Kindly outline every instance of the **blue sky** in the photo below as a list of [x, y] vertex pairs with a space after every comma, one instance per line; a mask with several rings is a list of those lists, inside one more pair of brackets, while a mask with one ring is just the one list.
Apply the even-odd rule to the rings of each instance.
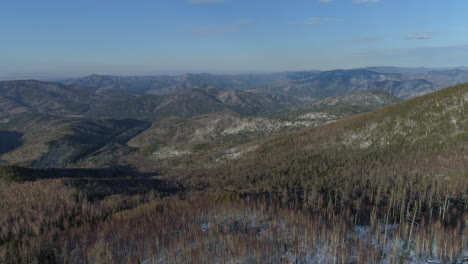
[[1, 0], [0, 8], [0, 76], [33, 74], [76, 75], [95, 73], [134, 74], [173, 74], [186, 72], [238, 73], [243, 72], [271, 72], [275, 71], [350, 68], [378, 65], [442, 67], [468, 65], [468, 20], [466, 16], [468, 1], [463, 0], [223, 0], [7, 0]]

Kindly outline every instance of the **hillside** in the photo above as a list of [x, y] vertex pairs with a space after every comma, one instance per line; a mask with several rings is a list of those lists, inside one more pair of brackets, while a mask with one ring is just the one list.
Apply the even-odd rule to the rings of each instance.
[[231, 112], [210, 114], [188, 118], [166, 118], [153, 123], [152, 127], [142, 133], [130, 141], [129, 145], [140, 149], [140, 153], [149, 158], [160, 160], [170, 158], [179, 158], [196, 156], [207, 153], [228, 158], [236, 158], [241, 151], [238, 147], [243, 143], [277, 134], [331, 122], [341, 119], [347, 116], [374, 110], [402, 101], [386, 92], [366, 91], [358, 93], [328, 98], [312, 103], [289, 107], [279, 111], [260, 115], [246, 117]]
[[151, 119], [154, 120], [169, 116], [186, 117], [221, 112], [232, 112], [244, 115], [252, 115], [275, 110], [288, 106], [301, 104], [302, 102], [292, 97], [281, 95], [274, 95], [240, 91], [229, 90], [211, 86], [189, 89], [169, 95], [163, 95], [159, 96], [151, 95], [146, 95], [125, 100], [118, 102], [111, 102], [93, 110], [90, 114], [94, 116], [103, 116], [137, 118]]
[[304, 104], [293, 108], [300, 109], [306, 109], [322, 107], [339, 106], [346, 106], [367, 108], [369, 112], [370, 111], [382, 108], [397, 103], [402, 102], [402, 100], [395, 96], [389, 93], [381, 91], [375, 90], [363, 90], [365, 91], [354, 92], [356, 93], [345, 94], [329, 97], [324, 98], [313, 102]]
[[57, 84], [47, 83], [36, 81], [11, 81], [7, 82], [0, 82], [0, 119], [5, 120], [19, 114], [32, 110], [43, 113], [72, 114], [78, 114], [87, 111], [90, 107], [85, 102], [87, 98], [95, 96], [93, 89], [89, 88], [74, 87]]
[[387, 92], [391, 94], [400, 98], [406, 99], [415, 97], [430, 93], [436, 90], [438, 86], [434, 85], [434, 84], [422, 79], [412, 79], [414, 80], [398, 81], [379, 81], [363, 84], [358, 85], [352, 88], [352, 92], [368, 90], [379, 90]]
[[120, 101], [123, 98], [135, 97], [132, 94], [118, 90], [107, 89], [99, 91], [93, 88], [79, 86], [37, 81], [33, 80], [26, 80], [24, 81], [10, 81], [0, 82], [0, 122], [5, 122], [14, 117], [22, 113], [31, 112], [61, 116], [71, 116], [84, 115], [92, 109], [98, 107], [108, 102]]
[[[429, 259], [443, 263], [440, 259], [455, 263], [464, 263], [467, 250], [461, 243], [468, 233], [465, 225], [468, 200], [468, 83], [448, 88], [375, 111], [350, 117], [331, 123], [247, 143], [235, 159], [213, 160], [210, 167], [186, 171], [182, 181], [196, 189], [219, 190], [230, 193], [247, 193], [248, 197], [263, 196], [278, 203], [294, 204], [303, 209], [289, 214], [307, 213], [302, 223], [296, 214], [293, 226], [303, 226], [298, 235], [310, 229], [306, 227], [313, 216], [329, 218], [334, 230], [339, 229], [334, 235], [346, 249], [346, 253], [337, 250], [342, 247], [331, 242], [337, 248], [322, 261], [333, 263], [338, 254], [344, 260], [361, 256], [356, 251], [352, 232], [344, 227], [351, 225], [364, 238], [373, 242], [362, 242], [368, 246], [365, 256], [373, 258], [372, 263], [383, 261], [394, 264], [400, 259], [410, 262], [423, 262]], [[258, 210], [247, 210], [258, 216], [269, 205], [261, 205]], [[306, 249], [298, 259], [305, 261], [309, 258]], [[172, 172], [169, 177], [178, 177], [183, 171]], [[435, 248], [423, 248], [422, 243], [431, 243]], [[451, 249], [446, 253], [438, 247], [443, 245]], [[209, 222], [218, 225], [222, 223], [215, 218]], [[291, 245], [291, 252], [302, 249]]]
[[152, 127], [148, 129], [141, 134], [129, 141], [129, 146], [140, 149], [140, 154], [151, 159], [161, 160], [171, 158], [180, 158], [184, 156], [195, 156], [216, 150], [219, 152], [231, 153], [234, 158], [237, 155], [235, 149], [238, 145], [255, 139], [267, 137], [276, 134], [299, 129], [324, 123], [333, 121], [343, 116], [336, 114], [330, 114], [325, 111], [312, 112], [309, 116], [303, 117], [299, 116], [290, 119], [265, 116], [255, 116], [245, 117], [231, 112], [210, 114], [188, 118], [166, 118], [154, 123]]
[[230, 107], [240, 114], [246, 115], [250, 115], [268, 112], [290, 106], [302, 104], [302, 102], [294, 97], [272, 94], [252, 93], [252, 92], [228, 90], [210, 86], [202, 89], [205, 92], [214, 97], [225, 105]]
[[[376, 111], [343, 119], [333, 123], [278, 136], [249, 144], [255, 151], [248, 152], [240, 158], [216, 169], [207, 175], [205, 184], [210, 183], [214, 186], [229, 186], [233, 188], [296, 192], [304, 198], [314, 200], [321, 196], [326, 200], [335, 197], [339, 203], [351, 203], [357, 199], [363, 199], [372, 204], [386, 204], [392, 197], [395, 190], [405, 191], [405, 186], [413, 186], [416, 193], [425, 191], [424, 186], [416, 183], [421, 181], [433, 184], [441, 177], [446, 177], [447, 190], [451, 192], [442, 194], [457, 199], [467, 199], [462, 195], [467, 189], [466, 173], [468, 169], [466, 159], [468, 136], [468, 84], [448, 88]], [[434, 193], [432, 199], [440, 200], [443, 195]], [[373, 192], [374, 188], [378, 188], [378, 196]]]
[[[149, 124], [143, 121], [128, 119], [117, 120], [107, 119], [75, 118], [63, 118], [38, 114], [24, 114], [8, 122], [10, 123], [0, 124], [0, 130], [4, 133], [16, 133], [18, 136], [16, 145], [0, 155], [0, 162], [6, 164], [17, 164], [36, 167], [65, 167], [72, 164], [85, 161], [88, 156], [103, 148], [109, 148], [116, 147], [119, 149], [125, 149], [126, 142], [147, 128]], [[108, 160], [112, 162], [112, 153], [108, 153]], [[115, 149], [114, 152], [119, 153]]]

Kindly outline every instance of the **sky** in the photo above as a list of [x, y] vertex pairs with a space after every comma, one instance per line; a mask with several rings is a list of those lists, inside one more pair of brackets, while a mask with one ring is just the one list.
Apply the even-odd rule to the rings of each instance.
[[0, 0], [0, 76], [40, 75], [61, 76], [84, 75], [92, 73], [130, 75], [153, 74], [176, 74], [188, 72], [233, 73], [290, 71], [299, 70], [322, 70], [371, 66], [444, 67], [468, 65], [468, 37], [467, 0]]

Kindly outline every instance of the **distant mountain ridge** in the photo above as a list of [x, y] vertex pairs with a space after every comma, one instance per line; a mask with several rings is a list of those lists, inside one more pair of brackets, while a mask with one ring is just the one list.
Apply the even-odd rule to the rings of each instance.
[[175, 76], [127, 76], [93, 75], [67, 81], [68, 84], [93, 87], [99, 89], [115, 88], [135, 92], [159, 95], [173, 94], [184, 90], [196, 88], [203, 86], [215, 86], [233, 90], [248, 90], [256, 92], [280, 94], [298, 97], [304, 100], [311, 101], [326, 97], [366, 90], [380, 90], [388, 92], [403, 99], [407, 99], [432, 92], [442, 88], [461, 83], [468, 82], [468, 69], [464, 67], [442, 68], [413, 68], [382, 66], [343, 70], [282, 72], [278, 73], [262, 74], [219, 75], [206, 73], [196, 74], [186, 74]]
[[407, 67], [385, 66], [370, 66], [372, 67], [368, 67], [364, 68], [367, 69], [379, 72], [386, 73], [390, 73], [411, 74], [422, 74], [428, 72], [435, 71], [439, 71], [458, 70], [467, 71], [468, 67], [462, 66], [453, 67], [441, 68], [418, 67]]
[[178, 92], [184, 90], [206, 85], [221, 87], [227, 89], [244, 90], [277, 81], [288, 79], [294, 79], [300, 77], [311, 76], [317, 73], [317, 71], [304, 71], [300, 72], [290, 72], [262, 74], [219, 75], [206, 73], [196, 74], [186, 74], [175, 76], [159, 75], [161, 76], [130, 76], [92, 75], [83, 77], [75, 80], [67, 81], [66, 84], [71, 84], [99, 88], [115, 88], [157, 95], [163, 95]]
[[379, 90], [387, 92], [403, 99], [406, 99], [425, 94], [437, 90], [437, 85], [428, 82], [422, 79], [418, 80], [412, 79], [399, 73], [382, 73], [365, 69], [355, 69], [353, 70], [337, 70], [322, 72], [314, 76], [301, 79], [284, 81], [275, 83], [255, 89], [256, 91], [285, 94], [293, 96], [315, 99], [366, 90]]

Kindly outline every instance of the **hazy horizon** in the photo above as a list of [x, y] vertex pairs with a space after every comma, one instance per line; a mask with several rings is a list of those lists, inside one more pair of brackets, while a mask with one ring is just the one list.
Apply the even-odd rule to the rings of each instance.
[[88, 0], [66, 1], [51, 0], [37, 1], [30, 0], [20, 1], [5, 0], [2, 4], [0, 23], [2, 50], [0, 54], [0, 78], [30, 75], [56, 75], [60, 78], [92, 74], [143, 75], [178, 74], [189, 72], [230, 73], [271, 72], [360, 68], [370, 65], [391, 65], [409, 67], [443, 68], [466, 64], [468, 56], [468, 25], [464, 12], [468, 7], [468, 2], [461, 0], [447, 2], [435, 0], [300, 0], [292, 2], [273, 1], [215, 0], [164, 0], [158, 1], [142, 0], [137, 3], [123, 0]]
[[46, 81], [47, 80], [61, 80], [70, 78], [70, 79], [83, 77], [91, 75], [102, 75], [127, 76], [161, 76], [159, 75], [176, 76], [186, 74], [203, 74], [226, 75], [255, 74], [271, 74], [284, 72], [305, 71], [317, 71], [340, 70], [362, 69], [374, 67], [385, 67], [408, 68], [415, 68], [413, 69], [422, 68], [440, 70], [462, 68], [468, 68], [463, 65], [448, 67], [436, 67], [438, 68], [421, 66], [417, 67], [411, 67], [387, 65], [373, 65], [371, 66], [352, 68], [341, 68], [320, 70], [316, 69], [289, 70], [279, 71], [256, 71], [234, 72], [225, 72], [193, 71], [179, 71], [139, 72], [132, 71], [124, 72], [116, 72], [100, 71], [96, 72], [54, 73], [14, 73], [6, 74], [0, 72], [0, 80], [6, 81], [9, 80], [21, 80], [34, 79]]

